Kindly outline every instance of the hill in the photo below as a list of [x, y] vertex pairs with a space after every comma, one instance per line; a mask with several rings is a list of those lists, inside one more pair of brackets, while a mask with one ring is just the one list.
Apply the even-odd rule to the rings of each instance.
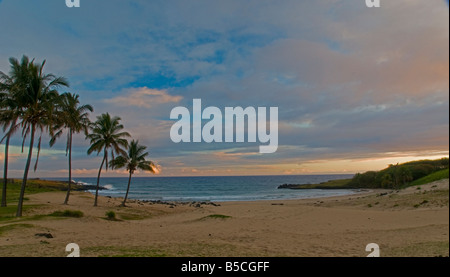
[[350, 189], [373, 188], [396, 189], [405, 188], [409, 186], [419, 185], [443, 179], [449, 179], [449, 158], [441, 158], [443, 159], [431, 160], [421, 160], [413, 161], [401, 164], [390, 165], [385, 169], [378, 171], [368, 171], [364, 173], [356, 173], [353, 178], [349, 179], [333, 180], [318, 184], [283, 184], [277, 188], [302, 189]]

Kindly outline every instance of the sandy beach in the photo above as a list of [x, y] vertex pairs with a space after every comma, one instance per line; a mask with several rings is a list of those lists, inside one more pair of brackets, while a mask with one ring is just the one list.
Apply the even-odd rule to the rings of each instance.
[[[367, 243], [379, 244], [381, 256], [449, 256], [449, 181], [446, 179], [418, 187], [411, 187], [401, 191], [383, 190], [364, 191], [354, 195], [316, 199], [243, 202], [225, 202], [212, 204], [158, 204], [131, 200], [126, 207], [119, 207], [121, 198], [99, 197], [99, 207], [93, 207], [93, 195], [86, 192], [73, 192], [69, 205], [62, 205], [65, 192], [48, 192], [29, 195], [27, 205], [34, 205], [25, 211], [23, 218], [0, 221], [0, 256], [15, 256], [64, 257], [69, 253], [65, 251], [66, 244], [73, 243], [79, 244], [81, 256], [142, 256], [245, 257], [249, 256], [292, 257], [327, 257], [332, 256], [363, 257], [370, 253], [365, 251]], [[56, 211], [69, 210], [82, 211], [84, 215], [78, 218], [46, 216]], [[117, 220], [107, 220], [105, 214], [108, 210], [115, 212]]]

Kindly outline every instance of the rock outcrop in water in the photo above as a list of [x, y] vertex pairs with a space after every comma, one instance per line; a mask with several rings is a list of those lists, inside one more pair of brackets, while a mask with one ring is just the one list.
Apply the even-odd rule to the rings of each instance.
[[280, 185], [276, 188], [281, 189], [301, 189], [302, 184], [283, 184], [281, 185]]
[[[81, 191], [96, 190], [96, 185], [88, 185], [72, 184], [71, 189], [71, 190], [76, 191]], [[105, 187], [99, 186], [99, 190], [109, 190]]]

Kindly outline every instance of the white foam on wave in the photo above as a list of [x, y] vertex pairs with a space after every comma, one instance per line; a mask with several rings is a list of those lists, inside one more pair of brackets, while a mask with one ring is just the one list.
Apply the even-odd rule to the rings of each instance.
[[109, 184], [105, 185], [103, 187], [109, 190], [114, 190], [115, 189], [113, 185]]

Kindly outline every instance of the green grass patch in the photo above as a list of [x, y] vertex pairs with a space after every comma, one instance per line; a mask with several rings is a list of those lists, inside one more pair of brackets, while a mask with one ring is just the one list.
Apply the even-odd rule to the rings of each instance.
[[49, 215], [49, 216], [62, 217], [67, 217], [80, 218], [84, 216], [83, 212], [76, 210], [65, 210], [63, 211], [56, 211], [50, 214]]
[[106, 218], [105, 218], [106, 220], [115, 221], [122, 221], [119, 219], [117, 219], [116, 214], [114, 211], [107, 211], [105, 214]]
[[[0, 207], [0, 222], [4, 220], [6, 220], [10, 218], [15, 216], [17, 210], [17, 206], [15, 205], [9, 205], [6, 207]], [[24, 206], [23, 208], [25, 208]]]
[[118, 213], [118, 217], [123, 220], [141, 220], [152, 217], [149, 215], [140, 214], [130, 213]]
[[18, 229], [27, 228], [31, 228], [35, 226], [31, 224], [24, 224], [20, 223], [22, 224], [12, 224], [0, 227], [0, 236], [4, 234], [3, 233], [14, 230]]
[[449, 240], [446, 241], [436, 241], [413, 243], [408, 243], [407, 245], [403, 245], [398, 247], [389, 247], [381, 251], [381, 255], [385, 257], [449, 257]]
[[436, 181], [449, 178], [449, 169], [445, 169], [430, 174], [426, 176], [411, 182], [410, 186], [417, 186], [427, 184]]
[[213, 215], [209, 215], [202, 218], [203, 219], [227, 219], [232, 217], [230, 216], [218, 214], [211, 214]]
[[[17, 205], [15, 204], [10, 204], [6, 207], [0, 207], [0, 222], [16, 219]], [[24, 214], [28, 211], [34, 208], [40, 207], [42, 205], [24, 205], [22, 208], [22, 210]], [[22, 219], [24, 218], [23, 216]]]
[[[55, 181], [51, 181], [36, 179], [28, 179], [26, 187], [24, 200], [26, 201], [30, 199], [27, 196], [27, 195], [39, 193], [46, 192], [60, 191], [67, 190], [67, 184], [63, 182]], [[18, 179], [8, 179], [7, 190], [7, 203], [13, 203], [18, 202], [22, 184], [22, 180]]]

